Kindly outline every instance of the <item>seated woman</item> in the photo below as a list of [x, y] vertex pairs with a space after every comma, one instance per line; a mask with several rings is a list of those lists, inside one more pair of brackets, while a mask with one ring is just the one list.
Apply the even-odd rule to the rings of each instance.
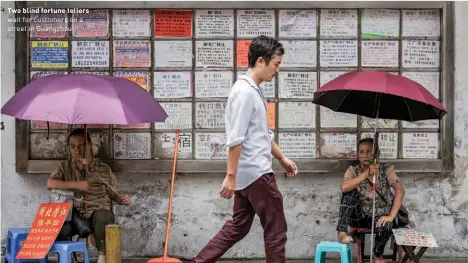
[[[89, 133], [86, 135], [87, 143], [87, 153], [88, 173], [85, 179], [81, 173], [83, 166], [83, 154], [85, 138], [85, 134], [84, 129], [75, 129], [68, 137], [67, 142], [71, 155], [70, 159], [61, 162], [57, 168], [50, 176], [47, 182], [47, 187], [49, 190], [53, 189], [70, 190], [74, 191], [75, 199], [73, 213], [81, 213], [88, 220], [91, 232], [95, 239], [96, 247], [99, 252], [98, 263], [106, 263], [105, 250], [105, 229], [106, 225], [115, 223], [115, 217], [112, 211], [112, 200], [121, 205], [130, 205], [129, 197], [122, 194], [118, 187], [115, 176], [108, 165], [93, 157], [91, 141]], [[58, 236], [57, 240], [61, 241], [68, 240], [79, 232], [72, 221], [67, 221], [63, 226]], [[84, 203], [76, 199], [80, 199], [86, 194], [87, 195]]]
[[[376, 182], [376, 190], [380, 192], [382, 196], [388, 202], [384, 202], [376, 192], [375, 199], [375, 229], [374, 227], [375, 239], [373, 251], [375, 256], [374, 259], [376, 263], [384, 263], [383, 255], [385, 246], [392, 235], [392, 229], [393, 221], [399, 211], [404, 195], [404, 187], [400, 182], [392, 166], [384, 164], [370, 164], [369, 161], [373, 159], [372, 153], [374, 140], [371, 138], [365, 138], [360, 141], [358, 145], [358, 152], [359, 164], [348, 168], [345, 174], [341, 185], [342, 195], [341, 204], [339, 210], [339, 219], [337, 227], [339, 241], [345, 243], [353, 242], [352, 237], [348, 235], [348, 227], [371, 229], [373, 204], [372, 197], [372, 179], [375, 173]], [[394, 188], [395, 193], [394, 197], [390, 188]], [[377, 146], [377, 158], [379, 153]]]

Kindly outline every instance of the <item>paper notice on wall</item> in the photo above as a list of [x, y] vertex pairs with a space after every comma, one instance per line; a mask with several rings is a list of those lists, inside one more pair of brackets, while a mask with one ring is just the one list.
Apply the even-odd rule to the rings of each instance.
[[169, 10], [159, 9], [155, 10], [154, 21], [154, 37], [192, 37], [192, 10]]
[[160, 102], [160, 104], [168, 116], [164, 122], [155, 122], [155, 130], [160, 130], [167, 129], [165, 130], [188, 129], [192, 129], [192, 103], [188, 102]]
[[337, 112], [331, 110], [325, 107], [320, 106], [320, 117], [321, 127], [326, 128], [353, 128], [357, 127], [357, 115], [347, 113]]
[[69, 26], [68, 15], [67, 13], [31, 13], [29, 21], [30, 21], [29, 28], [31, 38], [64, 38], [67, 34]]
[[151, 63], [150, 58], [150, 42], [146, 40], [114, 40], [114, 67], [150, 67]]
[[358, 45], [357, 41], [353, 40], [325, 40], [320, 42], [320, 67], [357, 67], [358, 63]]
[[434, 9], [430, 10], [403, 10], [403, 37], [440, 37], [441, 31], [441, 22], [440, 15], [441, 9]]
[[439, 88], [440, 84], [440, 73], [438, 72], [408, 72], [406, 71], [402, 73], [403, 76], [408, 78], [416, 82], [421, 85], [431, 93], [434, 97], [438, 99], [440, 96], [440, 92]]
[[366, 9], [361, 11], [361, 29], [363, 38], [384, 37], [398, 37], [400, 29], [399, 25], [400, 19], [400, 11], [393, 9]]
[[107, 37], [109, 34], [109, 14], [108, 10], [98, 9], [90, 9], [88, 13], [73, 13], [72, 18], [72, 33], [73, 37], [82, 37], [80, 38], [89, 37]]
[[404, 133], [402, 138], [403, 142], [403, 158], [426, 159], [438, 159], [439, 144], [440, 143], [439, 138], [439, 133]]
[[113, 29], [112, 27], [114, 37], [151, 37], [151, 32], [150, 27], [151, 17], [150, 10], [113, 10]]
[[105, 68], [110, 66], [109, 58], [109, 41], [72, 41], [72, 67], [91, 68]]
[[357, 10], [337, 9], [331, 9], [327, 10], [323, 9], [325, 10], [321, 10], [320, 19], [320, 37], [358, 37], [358, 19]]
[[281, 71], [278, 78], [279, 84], [279, 98], [313, 98], [313, 94], [317, 87], [317, 72], [287, 72]]
[[405, 68], [438, 68], [440, 65], [440, 41], [414, 40], [403, 40], [402, 45], [402, 66]]
[[114, 133], [113, 137], [114, 143], [114, 159], [151, 159], [151, 133]]
[[208, 98], [223, 97], [228, 98], [230, 90], [233, 84], [234, 73], [231, 71], [195, 71], [195, 93], [197, 98]]
[[320, 155], [325, 158], [348, 158], [355, 159], [357, 156], [356, 146], [357, 142], [356, 138], [358, 138], [356, 134], [340, 132], [332, 132], [328, 133], [321, 133], [320, 144]]
[[[81, 71], [74, 71], [70, 72], [70, 74], [75, 75], [88, 75], [86, 74], [92, 75], [103, 76], [107, 76], [111, 74], [109, 72], [97, 71], [83, 71], [79, 70]], [[114, 74], [115, 76], [115, 73]]]
[[151, 77], [149, 72], [144, 72], [124, 71], [115, 71], [113, 75], [117, 77], [120, 77], [125, 78], [137, 84], [144, 89], [148, 91], [150, 91], [150, 79]]
[[227, 159], [227, 148], [225, 147], [226, 137], [225, 133], [195, 133], [195, 159]]
[[52, 75], [66, 75], [69, 73], [66, 71], [31, 71], [30, 74], [30, 82], [34, 81], [45, 76]]
[[279, 128], [315, 128], [315, 105], [311, 102], [299, 102], [285, 101], [283, 102], [279, 102]]
[[[388, 129], [391, 128], [398, 128], [398, 121], [396, 120], [378, 119], [378, 128]], [[362, 116], [361, 117], [361, 122], [362, 128], [375, 128], [375, 126], [376, 122], [374, 118], [370, 118]]]
[[197, 38], [204, 37], [234, 37], [234, 10], [227, 10], [221, 9], [219, 10], [196, 10], [195, 20], [196, 22], [195, 34]]
[[387, 41], [374, 40], [370, 41], [361, 41], [361, 63], [362, 67], [398, 67], [399, 63], [399, 55], [398, 50], [399, 48], [398, 41]]
[[316, 134], [313, 132], [280, 132], [279, 135], [279, 140], [278, 140], [280, 148], [282, 149], [283, 153], [291, 158], [316, 158]]
[[237, 50], [237, 61], [236, 66], [239, 67], [248, 67], [248, 58], [249, 48], [251, 41], [252, 40], [237, 40], [236, 46]]
[[192, 41], [186, 40], [182, 40], [178, 41], [154, 41], [154, 59], [156, 68], [191, 68], [192, 64], [193, 56]]
[[195, 127], [198, 128], [217, 129], [221, 129], [225, 127], [225, 120], [224, 118], [225, 114], [226, 102], [196, 102], [196, 114], [195, 112], [196, 122]]
[[320, 71], [320, 87], [324, 86], [326, 84], [330, 81], [338, 77], [347, 73], [347, 71]]
[[154, 86], [154, 97], [158, 99], [163, 98], [169, 99], [174, 98], [188, 98], [192, 97], [193, 92], [192, 87], [192, 72], [184, 72], [179, 71], [175, 72], [154, 72], [154, 79], [155, 77]]
[[[155, 159], [172, 159], [174, 153], [176, 138], [176, 132], [170, 132], [168, 133], [155, 133], [155, 146], [154, 144], [155, 152]], [[188, 132], [179, 132], [178, 147], [178, 159], [192, 159], [192, 133]]]
[[316, 37], [317, 31], [317, 10], [279, 10], [279, 38], [292, 37], [299, 38], [303, 37], [312, 38]]
[[196, 41], [196, 67], [209, 68], [233, 68], [233, 56], [234, 52], [233, 47], [233, 40], [221, 40], [217, 41], [213, 40], [211, 41]]
[[275, 36], [275, 10], [237, 10], [237, 38], [253, 38], [259, 35], [263, 35], [273, 37]]
[[268, 125], [269, 129], [275, 129], [276, 127], [276, 107], [277, 103], [275, 102], [268, 102], [267, 105], [267, 111]]
[[68, 55], [68, 51], [69, 43], [66, 41], [31, 41], [31, 68], [41, 68], [48, 69], [57, 68], [55, 69], [63, 68], [67, 68], [69, 59]]
[[282, 60], [282, 67], [304, 68], [311, 67], [316, 67], [317, 63], [317, 58], [316, 60], [317, 52], [317, 41], [299, 40], [286, 40], [282, 42], [285, 51], [285, 55], [283, 55]]
[[[383, 132], [379, 133], [379, 144], [380, 158], [383, 159], [396, 159], [398, 154], [398, 133], [381, 133]], [[374, 133], [372, 132], [364, 132], [362, 133], [361, 134], [361, 139], [366, 138], [374, 138]]]

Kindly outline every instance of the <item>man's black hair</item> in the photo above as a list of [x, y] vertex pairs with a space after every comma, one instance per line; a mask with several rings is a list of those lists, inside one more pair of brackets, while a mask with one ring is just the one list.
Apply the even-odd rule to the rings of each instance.
[[274, 55], [282, 56], [285, 53], [282, 44], [275, 39], [271, 37], [261, 35], [254, 38], [251, 43], [249, 47], [248, 60], [248, 64], [249, 68], [254, 68], [255, 64], [259, 57], [262, 57], [265, 61], [267, 65], [270, 62]]
[[[74, 129], [68, 136], [67, 139], [67, 145], [69, 142], [70, 137], [75, 136], [79, 136], [84, 137], [85, 131], [83, 128], [78, 128]], [[90, 145], [91, 143], [91, 138], [89, 132], [87, 134], [87, 140]]]

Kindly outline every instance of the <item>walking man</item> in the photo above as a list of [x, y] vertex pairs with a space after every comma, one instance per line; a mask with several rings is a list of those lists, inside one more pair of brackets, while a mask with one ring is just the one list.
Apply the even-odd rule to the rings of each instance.
[[249, 68], [246, 75], [240, 76], [231, 89], [226, 108], [225, 123], [228, 150], [227, 171], [220, 193], [223, 198], [230, 199], [234, 194], [234, 202], [232, 219], [228, 220], [219, 232], [202, 250], [194, 259], [193, 263], [214, 263], [230, 248], [245, 237], [249, 232], [255, 215], [259, 216], [264, 232], [264, 239], [266, 259], [266, 263], [285, 263], [285, 249], [287, 238], [287, 225], [283, 208], [283, 197], [276, 183], [275, 175], [272, 169], [272, 155], [277, 158], [289, 177], [297, 175], [297, 168], [294, 162], [285, 157], [274, 140], [274, 134], [268, 129], [267, 114], [267, 103], [264, 97], [264, 91], [258, 87], [264, 81], [270, 82], [278, 72], [284, 50], [281, 43], [272, 38], [264, 36], [258, 36], [252, 40], [249, 48], [248, 61]]

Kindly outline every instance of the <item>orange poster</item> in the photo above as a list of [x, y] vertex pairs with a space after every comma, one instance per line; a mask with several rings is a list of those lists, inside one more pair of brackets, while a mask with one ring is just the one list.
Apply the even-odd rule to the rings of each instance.
[[154, 27], [154, 32], [156, 37], [192, 37], [192, 10], [160, 10], [155, 10]]
[[251, 42], [251, 40], [237, 40], [237, 67], [248, 67], [248, 58], [249, 46]]
[[276, 108], [276, 103], [274, 102], [268, 102], [267, 107], [268, 113], [267, 111], [268, 117], [268, 125], [270, 129], [274, 129], [275, 127]]
[[43, 259], [47, 254], [58, 235], [71, 208], [71, 202], [66, 202], [64, 203], [42, 203], [39, 208], [29, 232], [16, 257], [16, 259]]

